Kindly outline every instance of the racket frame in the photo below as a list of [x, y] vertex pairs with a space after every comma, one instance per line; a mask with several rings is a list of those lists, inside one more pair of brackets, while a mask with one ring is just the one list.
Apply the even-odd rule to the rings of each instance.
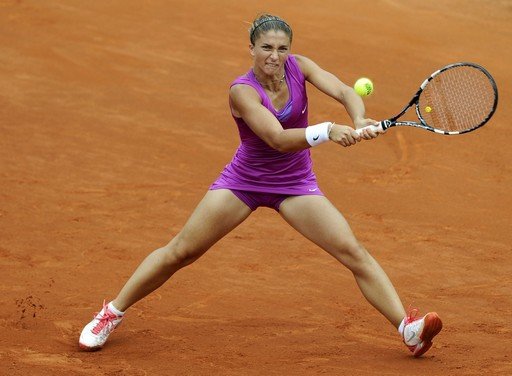
[[[421, 84], [418, 90], [407, 105], [403, 109], [402, 111], [393, 117], [379, 122], [377, 126], [384, 130], [396, 126], [410, 126], [423, 129], [440, 134], [447, 135], [456, 135], [470, 132], [484, 126], [493, 115], [496, 110], [498, 101], [498, 92], [496, 84], [490, 73], [484, 68], [478, 64], [467, 62], [459, 62], [457, 63], [450, 64], [436, 71]], [[473, 68], [478, 69], [484, 73], [488, 78], [492, 86], [495, 96], [492, 110], [480, 124], [472, 128], [459, 131], [446, 131], [437, 129], [427, 124], [421, 115], [419, 107], [419, 99], [427, 84], [438, 75], [447, 70], [458, 66], [469, 66]], [[412, 106], [414, 105], [416, 114], [420, 122], [408, 121], [396, 121]]]

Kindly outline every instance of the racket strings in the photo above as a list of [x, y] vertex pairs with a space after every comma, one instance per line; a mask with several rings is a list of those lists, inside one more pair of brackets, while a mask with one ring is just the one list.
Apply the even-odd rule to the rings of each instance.
[[486, 74], [473, 66], [457, 66], [440, 73], [429, 82], [421, 95], [418, 106], [421, 117], [432, 127], [447, 132], [460, 132], [476, 128], [486, 121], [494, 109], [495, 95], [494, 87]]

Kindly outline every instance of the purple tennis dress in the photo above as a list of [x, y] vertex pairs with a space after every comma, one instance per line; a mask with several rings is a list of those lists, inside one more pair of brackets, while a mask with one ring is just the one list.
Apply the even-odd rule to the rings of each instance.
[[[323, 195], [318, 186], [316, 177], [312, 170], [312, 163], [310, 150], [306, 149], [296, 152], [280, 152], [270, 147], [252, 131], [242, 118], [233, 117], [239, 129], [241, 142], [231, 162], [226, 166], [217, 180], [211, 185], [210, 189], [229, 189], [236, 193], [242, 191], [248, 194], [255, 192], [280, 196], [282, 198], [295, 195]], [[305, 78], [294, 56], [290, 54], [285, 64], [285, 77], [289, 91], [289, 99], [283, 108], [277, 111], [261, 85], [257, 80], [252, 69], [246, 74], [237, 78], [231, 85], [243, 84], [251, 86], [258, 92], [262, 103], [280, 122], [284, 129], [295, 128], [306, 128], [308, 124], [308, 104]], [[275, 208], [276, 205], [249, 205], [254, 211], [254, 206], [270, 206]]]

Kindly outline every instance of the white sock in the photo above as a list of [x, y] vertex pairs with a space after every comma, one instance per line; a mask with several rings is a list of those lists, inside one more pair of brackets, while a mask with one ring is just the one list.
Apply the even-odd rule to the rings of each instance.
[[113, 304], [113, 302], [111, 302], [108, 304], [108, 308], [114, 313], [118, 316], [123, 316], [125, 312], [122, 312], [117, 309]]

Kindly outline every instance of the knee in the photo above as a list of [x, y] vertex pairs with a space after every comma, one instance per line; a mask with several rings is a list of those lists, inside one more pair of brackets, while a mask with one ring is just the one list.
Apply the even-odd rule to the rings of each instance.
[[343, 243], [337, 246], [333, 256], [355, 273], [365, 268], [365, 267], [371, 259], [371, 257], [366, 249], [358, 242], [355, 239], [354, 241]]
[[177, 237], [172, 240], [172, 241], [162, 248], [163, 256], [163, 260], [164, 264], [172, 268], [181, 268], [190, 264], [197, 260], [206, 250], [199, 249], [190, 242], [182, 238], [178, 235]]

